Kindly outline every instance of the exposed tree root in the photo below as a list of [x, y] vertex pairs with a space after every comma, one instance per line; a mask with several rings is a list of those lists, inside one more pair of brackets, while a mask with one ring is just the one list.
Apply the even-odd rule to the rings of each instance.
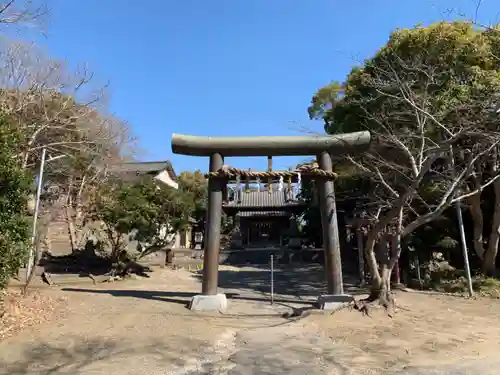
[[92, 273], [88, 273], [88, 277], [92, 280], [94, 284], [105, 282], [111, 282], [128, 278], [132, 278], [134, 274], [135, 275], [148, 278], [151, 277], [147, 274], [152, 271], [149, 267], [145, 266], [133, 261], [129, 261], [125, 262], [120, 262], [114, 263], [112, 269], [108, 272], [102, 275], [93, 275]]
[[353, 302], [352, 308], [360, 312], [364, 315], [371, 317], [371, 313], [372, 309], [382, 307], [384, 308], [388, 316], [392, 318], [395, 312], [395, 301], [393, 296], [391, 292], [386, 292], [384, 293], [371, 293], [370, 296], [364, 299]]

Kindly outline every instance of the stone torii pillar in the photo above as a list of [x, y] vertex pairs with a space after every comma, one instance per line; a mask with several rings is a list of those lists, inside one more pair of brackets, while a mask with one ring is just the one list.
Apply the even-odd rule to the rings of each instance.
[[331, 136], [219, 137], [201, 137], [176, 134], [172, 134], [172, 151], [176, 154], [211, 157], [209, 169], [213, 176], [209, 179], [208, 208], [205, 233], [204, 263], [202, 289], [202, 293], [193, 297], [189, 308], [196, 310], [224, 310], [227, 306], [226, 296], [218, 292], [218, 275], [222, 203], [223, 177], [215, 174], [222, 168], [224, 157], [240, 156], [304, 156], [313, 155], [317, 157], [319, 168], [325, 172], [317, 177], [322, 221], [327, 281], [327, 295], [319, 296], [318, 301], [321, 308], [334, 308], [335, 302], [345, 300], [343, 293], [341, 260], [340, 253], [338, 227], [333, 182], [327, 176], [332, 174], [332, 153], [336, 156], [360, 153], [369, 147], [371, 139], [370, 133], [365, 131]]

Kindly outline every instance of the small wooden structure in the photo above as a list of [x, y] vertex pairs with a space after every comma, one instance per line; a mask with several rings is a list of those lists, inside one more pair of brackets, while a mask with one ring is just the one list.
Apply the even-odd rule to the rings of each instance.
[[302, 212], [305, 207], [305, 203], [295, 197], [290, 197], [286, 190], [281, 191], [277, 189], [272, 191], [266, 189], [260, 190], [253, 189], [249, 191], [237, 191], [234, 197], [227, 203], [223, 205], [223, 210], [229, 215], [234, 217], [235, 227], [232, 234], [233, 238], [232, 243], [232, 248], [275, 247], [282, 247], [284, 244], [284, 237], [289, 230], [294, 214]]
[[[333, 180], [336, 176], [332, 169], [332, 154], [337, 156], [362, 152], [370, 146], [371, 134], [367, 131], [331, 136], [296, 136], [274, 137], [200, 137], [176, 134], [172, 135], [172, 153], [196, 156], [205, 156], [210, 158], [209, 166], [208, 209], [205, 234], [204, 261], [202, 288], [202, 295], [193, 297], [191, 309], [217, 310], [226, 306], [218, 292], [218, 274], [220, 243], [221, 215], [223, 204], [223, 194], [230, 179], [242, 178], [244, 179], [259, 178], [271, 184], [273, 180], [286, 179], [296, 179], [305, 176], [316, 180], [323, 232], [323, 239], [328, 291], [329, 295], [343, 295], [342, 274], [339, 241], [339, 236]], [[316, 155], [318, 164], [305, 166], [292, 171], [272, 171], [252, 172], [224, 166], [224, 157], [239, 156], [267, 156], [269, 161], [274, 156], [292, 156], [295, 155]]]
[[[298, 197], [298, 187], [292, 185], [297, 182], [297, 178], [291, 172], [286, 181], [281, 175], [278, 179], [272, 176], [272, 158], [268, 156], [268, 169], [261, 178], [262, 172], [242, 171], [232, 168], [226, 168], [227, 172], [230, 170], [238, 174], [236, 180], [229, 179], [227, 183], [233, 194], [223, 203], [223, 211], [234, 218], [235, 225], [231, 235], [231, 248], [280, 248], [284, 246], [285, 239], [291, 228], [296, 215], [301, 213], [305, 208], [305, 202]], [[240, 181], [243, 176], [244, 184]]]

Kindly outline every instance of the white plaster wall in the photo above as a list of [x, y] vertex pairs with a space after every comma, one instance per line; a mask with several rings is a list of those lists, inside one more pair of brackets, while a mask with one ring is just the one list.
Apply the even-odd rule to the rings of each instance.
[[155, 179], [160, 181], [165, 184], [174, 188], [174, 189], [178, 189], [178, 183], [174, 181], [171, 179], [169, 174], [168, 171], [164, 170], [157, 175], [156, 174]]

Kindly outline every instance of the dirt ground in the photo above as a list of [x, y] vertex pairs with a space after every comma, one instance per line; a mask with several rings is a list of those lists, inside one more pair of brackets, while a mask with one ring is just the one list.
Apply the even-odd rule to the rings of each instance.
[[[198, 278], [188, 271], [156, 270], [150, 278], [95, 285], [87, 283], [39, 289], [42, 297], [64, 301], [65, 313], [59, 313], [0, 342], [0, 375], [49, 374], [106, 374], [118, 371], [122, 374], [170, 374], [174, 375], [211, 374], [243, 375], [250, 374], [373, 374], [392, 373], [437, 374], [454, 373], [500, 374], [500, 360], [495, 363], [500, 347], [500, 301], [488, 299], [467, 300], [455, 297], [398, 292], [396, 296], [397, 312], [392, 319], [380, 311], [374, 311], [371, 318], [346, 309], [335, 313], [307, 313], [307, 301], [283, 294], [277, 295], [278, 300], [287, 298], [288, 302], [271, 305], [262, 292], [241, 289], [239, 295], [230, 300], [230, 307], [225, 313], [205, 314], [191, 312], [184, 307], [193, 293], [200, 290]], [[283, 317], [283, 313], [302, 307], [306, 313], [294, 318]], [[225, 292], [235, 293], [234, 288]]]
[[391, 320], [382, 310], [374, 311], [371, 317], [361, 317], [348, 310], [339, 311], [332, 316], [316, 316], [310, 322], [334, 340], [345, 345], [345, 365], [351, 368], [364, 369], [405, 368], [423, 366], [440, 366], [470, 360], [496, 358], [500, 349], [500, 301], [488, 299], [466, 299], [452, 296], [399, 292], [396, 295], [397, 312]]

